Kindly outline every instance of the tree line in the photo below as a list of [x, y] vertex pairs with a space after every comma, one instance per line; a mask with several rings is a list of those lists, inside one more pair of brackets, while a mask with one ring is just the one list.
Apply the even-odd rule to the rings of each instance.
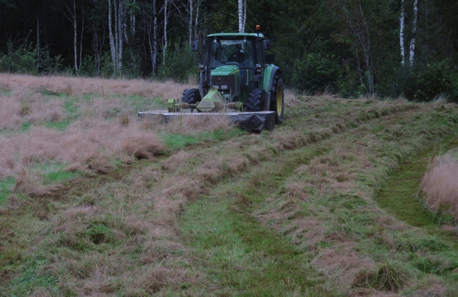
[[76, 75], [111, 77], [146, 77], [169, 78], [182, 81], [197, 73], [198, 56], [189, 50], [191, 42], [214, 32], [253, 32], [256, 25], [260, 24], [264, 35], [272, 39], [272, 50], [276, 57], [276, 62], [282, 69], [285, 83], [300, 91], [311, 93], [331, 92], [350, 97], [375, 94], [382, 97], [405, 97], [412, 100], [432, 100], [441, 97], [458, 102], [458, 77], [456, 70], [458, 59], [458, 2], [447, 0], [238, 0], [55, 0], [0, 0], [0, 71], [38, 74], [67, 72]]

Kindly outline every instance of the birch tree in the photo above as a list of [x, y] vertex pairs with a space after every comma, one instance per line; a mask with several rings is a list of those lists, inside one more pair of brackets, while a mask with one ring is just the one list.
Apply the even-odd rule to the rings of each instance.
[[239, 29], [239, 33], [243, 33], [245, 32], [246, 16], [247, 5], [246, 4], [246, 0], [238, 0], [238, 11]]
[[413, 66], [415, 58], [415, 49], [417, 24], [418, 10], [418, 0], [414, 0], [413, 14], [412, 33], [412, 37], [410, 43], [410, 65]]
[[[411, 29], [410, 42], [408, 48], [408, 54], [407, 58], [410, 66], [413, 66], [415, 59], [416, 34], [417, 30], [418, 16], [418, 0], [414, 0], [413, 5], [412, 12], [412, 16], [410, 24], [411, 24]], [[406, 19], [406, 5], [405, 0], [401, 0], [400, 23], [399, 39], [400, 43], [401, 59], [401, 65], [405, 65], [406, 55], [405, 37]]]
[[123, 31], [125, 19], [125, 11], [124, 0], [108, 0], [108, 20], [109, 34], [111, 54], [112, 56], [113, 68], [115, 75], [120, 75], [122, 70], [123, 36]]
[[401, 64], [402, 65], [406, 64], [405, 63], [405, 54], [404, 37], [405, 17], [405, 0], [401, 0], [401, 4], [400, 21], [400, 31], [399, 36], [400, 44]]
[[165, 0], [164, 7], [163, 5], [164, 11], [163, 9], [164, 15], [163, 35], [163, 48], [162, 63], [164, 67], [166, 63], [166, 55], [168, 44], [168, 31], [167, 33], [169, 14], [170, 16], [170, 5], [175, 1], [171, 0]]

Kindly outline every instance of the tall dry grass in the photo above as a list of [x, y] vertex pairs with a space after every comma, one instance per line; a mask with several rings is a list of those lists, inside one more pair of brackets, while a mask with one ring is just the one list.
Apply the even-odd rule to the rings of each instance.
[[0, 88], [3, 92], [0, 97], [0, 179], [10, 176], [16, 178], [27, 176], [23, 184], [39, 183], [40, 178], [34, 175], [33, 168], [42, 163], [61, 163], [70, 171], [91, 169], [97, 172], [105, 172], [114, 168], [110, 164], [114, 159], [125, 160], [149, 158], [164, 151], [164, 146], [158, 135], [162, 133], [176, 133], [189, 135], [202, 132], [230, 128], [230, 123], [225, 119], [185, 119], [164, 125], [155, 120], [138, 120], [132, 104], [139, 104], [141, 109], [143, 103], [128, 99], [133, 95], [145, 98], [159, 98], [163, 99], [180, 97], [184, 89], [192, 86], [170, 82], [161, 82], [141, 80], [82, 78], [50, 76], [41, 77], [10, 74], [0, 74]]
[[138, 79], [129, 80], [125, 79], [109, 79], [59, 76], [37, 76], [10, 74], [1, 73], [0, 76], [0, 88], [10, 90], [33, 90], [46, 91], [50, 93], [71, 95], [92, 94], [98, 94], [103, 96], [112, 94], [129, 95], [136, 95], [146, 97], [171, 98], [179, 98], [185, 88], [197, 87], [196, 85], [176, 83], [172, 81], [163, 82]]
[[451, 153], [440, 156], [436, 156], [432, 158], [428, 166], [428, 169], [423, 178], [421, 186], [422, 190], [425, 195], [425, 200], [428, 207], [435, 212], [440, 212], [458, 218], [458, 159]]

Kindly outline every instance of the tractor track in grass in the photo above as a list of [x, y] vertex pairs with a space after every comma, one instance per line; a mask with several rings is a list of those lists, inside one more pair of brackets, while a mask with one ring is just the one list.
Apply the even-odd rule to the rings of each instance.
[[[46, 196], [33, 201], [41, 201], [34, 213], [43, 220], [49, 220], [56, 235], [64, 237], [51, 242], [73, 250], [71, 238], [65, 238], [66, 225], [57, 217], [65, 210], [87, 206], [98, 211], [107, 205], [97, 200], [103, 191], [122, 197], [121, 184], [137, 193], [117, 203], [106, 215], [117, 216], [119, 211], [124, 213], [115, 224], [108, 219], [105, 224], [133, 242], [124, 246], [124, 250], [134, 249], [135, 244], [141, 247], [139, 252], [132, 252], [132, 266], [126, 265], [126, 270], [143, 267], [154, 285], [144, 286], [145, 293], [181, 293], [189, 291], [196, 296], [269, 295], [275, 288], [263, 285], [270, 282], [278, 289], [284, 290], [284, 296], [294, 296], [295, 292], [316, 296], [317, 292], [332, 295], [335, 289], [326, 282], [327, 272], [312, 266], [314, 256], [307, 252], [308, 247], [287, 225], [293, 226], [311, 215], [290, 206], [300, 202], [293, 196], [285, 198], [291, 205], [284, 205], [281, 200], [292, 192], [287, 182], [295, 177], [297, 169], [334, 150], [332, 139], [349, 138], [357, 128], [370, 134], [381, 132], [365, 127], [374, 122], [395, 134], [402, 133], [402, 125], [411, 119], [424, 116], [430, 109], [409, 103], [398, 104], [373, 101], [355, 103], [336, 100], [317, 102], [310, 100], [285, 116], [285, 123], [272, 132], [259, 135], [244, 135], [219, 142], [203, 143], [147, 161], [136, 162], [106, 174], [72, 182]], [[234, 233], [238, 250], [246, 250], [248, 257], [255, 259], [251, 267], [244, 267], [239, 262], [246, 258], [233, 254], [232, 258], [217, 253], [219, 233], [202, 230], [201, 234], [192, 232], [191, 224], [198, 224], [206, 209], [214, 211], [211, 216], [216, 220], [230, 220], [229, 226], [221, 230]], [[103, 293], [107, 285], [116, 287], [121, 278], [110, 272], [104, 280], [90, 286], [84, 278], [74, 277], [74, 282], [83, 288], [76, 293]], [[429, 141], [449, 133], [451, 128], [425, 130]], [[215, 256], [199, 254], [198, 244], [207, 244], [205, 250], [215, 249]], [[122, 262], [125, 256], [115, 250], [120, 241], [114, 240], [112, 256]], [[84, 218], [74, 223], [91, 226], [91, 218]], [[10, 211], [9, 215], [20, 214], [24, 204], [20, 209]], [[96, 248], [90, 245], [87, 253], [95, 253]], [[152, 266], [159, 265], [162, 269], [159, 274]], [[179, 275], [177, 281], [170, 278], [172, 274]], [[179, 225], [178, 220], [184, 211], [184, 218]], [[399, 158], [409, 152], [400, 152]], [[285, 271], [294, 271], [294, 277]], [[280, 215], [273, 219], [273, 213]], [[73, 258], [65, 260], [70, 264]], [[297, 262], [304, 263], [296, 267]], [[122, 284], [121, 289], [128, 290]]]

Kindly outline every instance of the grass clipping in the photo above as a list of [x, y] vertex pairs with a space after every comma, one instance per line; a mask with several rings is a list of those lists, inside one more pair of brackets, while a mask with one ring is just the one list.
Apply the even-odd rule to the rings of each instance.
[[458, 218], [458, 185], [457, 181], [458, 171], [458, 150], [441, 156], [434, 156], [429, 163], [427, 171], [423, 178], [421, 186], [427, 206], [434, 212], [452, 216], [455, 218], [455, 223]]

